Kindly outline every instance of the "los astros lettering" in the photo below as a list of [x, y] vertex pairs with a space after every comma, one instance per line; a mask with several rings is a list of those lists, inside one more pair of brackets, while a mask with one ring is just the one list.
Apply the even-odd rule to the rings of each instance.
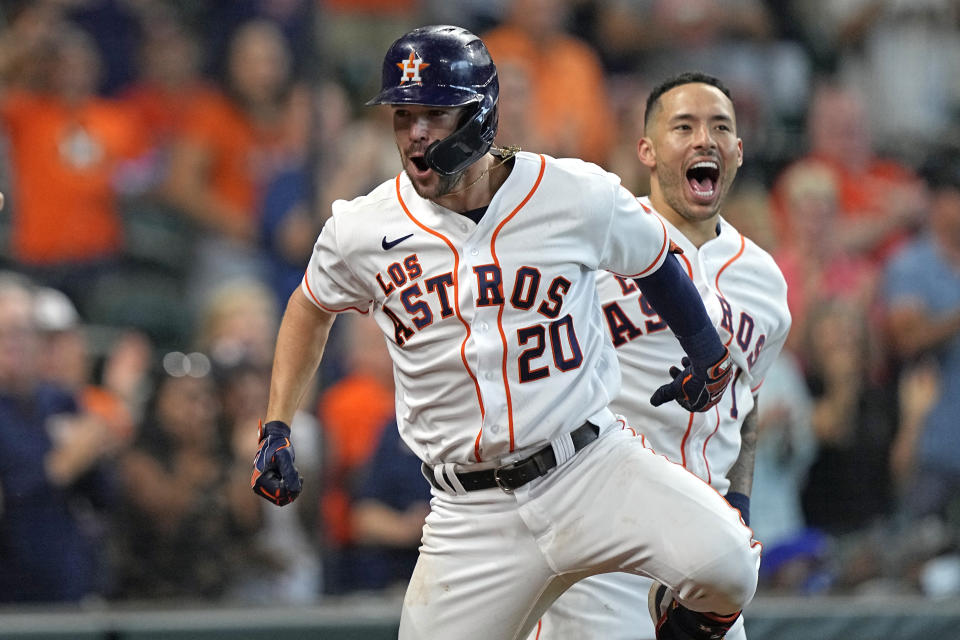
[[[416, 254], [410, 254], [402, 262], [393, 262], [375, 276], [376, 281], [384, 296], [383, 312], [394, 322], [396, 345], [401, 346], [415, 333], [431, 325], [437, 312], [441, 320], [454, 315], [453, 293], [454, 273], [448, 272], [422, 279], [423, 269]], [[536, 307], [536, 312], [551, 320], [557, 319], [561, 313], [564, 297], [571, 285], [570, 279], [560, 276], [553, 278], [540, 298], [542, 275], [535, 267], [521, 266], [514, 274], [509, 297], [504, 294], [502, 269], [495, 264], [478, 265], [473, 268], [477, 294], [475, 303], [478, 308], [508, 304], [516, 310], [530, 310]], [[401, 319], [396, 310], [389, 307], [386, 300], [395, 294], [406, 313], [407, 318]]]
[[[755, 319], [749, 314], [741, 310], [735, 323], [733, 310], [728, 300], [722, 296], [717, 296], [722, 312], [721, 327], [734, 337], [736, 344], [746, 356], [748, 367], [752, 367], [764, 346], [766, 339], [764, 333], [754, 338]], [[602, 306], [612, 343], [615, 347], [619, 347], [645, 333], [630, 318], [629, 314], [615, 301]], [[647, 334], [665, 330], [667, 326], [639, 291], [635, 283], [630, 279], [619, 276], [615, 276], [624, 294], [635, 293], [638, 297], [638, 303], [645, 318], [644, 325]]]

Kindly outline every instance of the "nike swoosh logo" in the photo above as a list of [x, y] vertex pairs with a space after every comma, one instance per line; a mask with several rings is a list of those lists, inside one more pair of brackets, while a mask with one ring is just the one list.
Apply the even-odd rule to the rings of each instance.
[[404, 236], [396, 239], [392, 241], [388, 241], [384, 235], [382, 242], [382, 246], [383, 250], [389, 250], [397, 245], [413, 236], [413, 233]]

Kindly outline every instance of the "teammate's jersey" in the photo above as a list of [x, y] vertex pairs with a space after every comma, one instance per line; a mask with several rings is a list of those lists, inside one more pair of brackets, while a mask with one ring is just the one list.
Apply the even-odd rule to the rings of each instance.
[[315, 246], [301, 289], [319, 306], [329, 311], [373, 311], [393, 358], [398, 426], [405, 441], [421, 459], [431, 464], [484, 462], [516, 450], [543, 444], [581, 425], [586, 418], [604, 409], [619, 389], [619, 368], [598, 303], [594, 271], [602, 269], [635, 276], [647, 275], [660, 267], [668, 250], [667, 227], [620, 184], [619, 178], [591, 164], [522, 152], [479, 223], [418, 197], [404, 172], [352, 202], [338, 201]]
[[[741, 422], [754, 406], [754, 398], [772, 361], [777, 357], [787, 336], [791, 321], [786, 302], [786, 282], [771, 256], [721, 218], [718, 236], [698, 248], [664, 219], [672, 240], [684, 251], [678, 258], [698, 288], [723, 342], [728, 346], [734, 365], [734, 378], [720, 402], [706, 413], [690, 413], [674, 402], [654, 408], [648, 400], [656, 388], [669, 381], [669, 367], [678, 365], [684, 353], [674, 335], [645, 300], [632, 280], [600, 272], [596, 278], [608, 332], [620, 360], [623, 378], [620, 395], [611, 403], [611, 409], [622, 415], [655, 451], [684, 466], [723, 493], [729, 488], [726, 474], [739, 455]], [[647, 198], [640, 198], [642, 205], [653, 208]]]

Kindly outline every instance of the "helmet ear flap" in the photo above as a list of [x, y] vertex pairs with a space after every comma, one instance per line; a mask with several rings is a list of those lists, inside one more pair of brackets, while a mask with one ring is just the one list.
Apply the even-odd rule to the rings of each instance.
[[464, 120], [464, 122], [457, 130], [445, 138], [434, 142], [427, 148], [424, 159], [428, 166], [438, 174], [448, 176], [461, 172], [489, 150], [496, 130], [497, 110], [496, 105], [491, 109], [482, 104]]

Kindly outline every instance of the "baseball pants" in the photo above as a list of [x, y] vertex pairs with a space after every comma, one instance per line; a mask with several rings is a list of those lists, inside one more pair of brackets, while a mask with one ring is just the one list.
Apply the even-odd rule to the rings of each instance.
[[[510, 493], [495, 488], [457, 494], [434, 489], [430, 513], [426, 519], [419, 559], [405, 594], [398, 639], [519, 640], [526, 637], [552, 602], [574, 582], [599, 572], [626, 571], [652, 577], [671, 587], [684, 605], [694, 610], [727, 613], [743, 608], [754, 595], [761, 550], [738, 515], [715, 490], [688, 471], [643, 447], [642, 440], [621, 429], [610, 414], [610, 423], [601, 426], [601, 437], [552, 471]], [[646, 592], [638, 594], [640, 604], [646, 611]]]

